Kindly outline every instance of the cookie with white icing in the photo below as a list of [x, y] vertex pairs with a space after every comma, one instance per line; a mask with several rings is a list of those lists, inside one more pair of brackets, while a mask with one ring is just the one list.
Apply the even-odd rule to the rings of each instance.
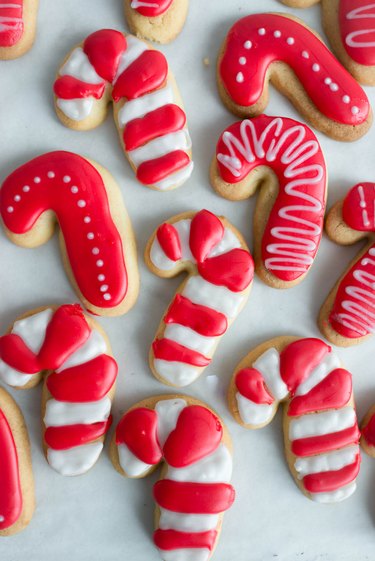
[[36, 28], [36, 23], [39, 0], [0, 0], [0, 60], [8, 60], [18, 58], [27, 52], [32, 46], [35, 38]]
[[175, 39], [181, 31], [183, 27], [187, 16], [189, 4], [189, 0], [124, 0], [125, 14], [130, 31], [139, 37], [160, 43], [168, 43]]

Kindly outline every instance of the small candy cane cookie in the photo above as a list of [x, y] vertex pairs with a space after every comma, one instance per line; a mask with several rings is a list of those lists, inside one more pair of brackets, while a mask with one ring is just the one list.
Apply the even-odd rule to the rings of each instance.
[[162, 477], [154, 486], [154, 498], [156, 503], [154, 543], [164, 561], [208, 561], [219, 539], [224, 513], [234, 503], [235, 491], [230, 483], [232, 472], [232, 458], [230, 437], [221, 419], [205, 404], [195, 399], [182, 395], [163, 395], [144, 400], [131, 408], [120, 420], [111, 444], [111, 458], [115, 468], [124, 476], [134, 478], [146, 477], [163, 461]]
[[283, 336], [268, 341], [251, 351], [236, 368], [229, 390], [229, 406], [236, 421], [244, 427], [250, 429], [262, 428], [271, 422], [280, 403], [284, 403], [284, 429], [285, 451], [289, 467], [297, 485], [308, 498], [321, 503], [339, 502], [350, 496], [356, 489], [356, 478], [360, 469], [359, 434], [352, 390], [352, 375], [341, 367], [340, 361], [329, 346], [319, 339], [301, 339]]
[[0, 388], [0, 536], [8, 536], [21, 531], [28, 525], [32, 517], [34, 509], [34, 485], [32, 471], [30, 445], [27, 430], [23, 416], [16, 403], [6, 391]]
[[113, 398], [117, 373], [117, 364], [112, 355], [108, 339], [99, 325], [91, 319], [83, 314], [81, 307], [77, 304], [35, 310], [17, 319], [8, 333], [0, 338], [0, 380], [14, 388], [27, 389], [37, 385], [45, 373], [42, 399], [43, 443], [45, 453], [50, 466], [62, 475], [72, 476], [85, 473], [95, 464], [102, 450], [105, 436], [111, 424], [111, 403]]
[[165, 384], [180, 387], [191, 384], [204, 370], [210, 364], [219, 341], [246, 303], [252, 283], [254, 267], [252, 257], [241, 234], [223, 217], [218, 217], [205, 209], [199, 212], [189, 212], [175, 216], [160, 226], [150, 239], [146, 248], [145, 260], [152, 272], [163, 278], [174, 277], [183, 272], [188, 273], [188, 277], [179, 288], [157, 331], [150, 353], [150, 366], [155, 377]]
[[189, 0], [124, 0], [125, 14], [131, 32], [138, 36], [138, 37], [161, 43], [169, 43], [182, 31], [188, 12]]
[[348, 346], [357, 344], [372, 335], [375, 329], [375, 242], [374, 238], [375, 228], [375, 183], [361, 183], [352, 188], [344, 199], [334, 205], [330, 211], [326, 223], [326, 230], [328, 235], [332, 240], [341, 245], [351, 245], [363, 239], [368, 239], [366, 245], [350, 264], [345, 272], [335, 285], [321, 309], [319, 319], [319, 327], [326, 338], [337, 346]]
[[34, 41], [36, 29], [36, 22], [39, 0], [0, 0], [0, 60], [8, 60], [20, 57], [24, 54], [31, 48]]
[[131, 35], [125, 36], [116, 30], [104, 29], [90, 35], [68, 55], [60, 69], [54, 86], [56, 113], [64, 125], [75, 130], [87, 130], [97, 127], [105, 120], [109, 103], [113, 102], [114, 117], [124, 151], [139, 181], [146, 186], [162, 191], [173, 189], [183, 184], [191, 175], [193, 168], [191, 157], [191, 143], [181, 99], [173, 76], [169, 71], [165, 56], [143, 41]]
[[221, 97], [228, 108], [237, 115], [253, 117], [264, 112], [268, 102], [268, 85], [269, 81], [290, 99], [303, 116], [319, 130], [337, 140], [355, 140], [367, 133], [372, 121], [371, 110], [367, 96], [360, 86], [335, 58], [316, 34], [298, 19], [279, 14], [256, 14], [241, 19], [231, 29], [220, 52], [218, 63], [218, 80]]
[[56, 222], [60, 225], [60, 243], [65, 269], [77, 293], [88, 310], [98, 315], [119, 315], [128, 311], [134, 304], [138, 296], [139, 282], [135, 242], [131, 224], [126, 212], [118, 186], [109, 172], [96, 163], [70, 152], [58, 151], [45, 154], [34, 159], [15, 170], [4, 182], [0, 191], [0, 211], [8, 238], [21, 247], [33, 248], [47, 242], [53, 234]]
[[361, 429], [361, 441], [360, 441], [362, 449], [370, 456], [375, 458], [375, 405], [370, 408], [370, 410], [366, 414], [362, 422]]
[[211, 181], [214, 188], [221, 196], [231, 200], [242, 200], [252, 196], [261, 185], [254, 216], [255, 260], [257, 273], [268, 285], [280, 288], [284, 288], [295, 285], [303, 279], [308, 272], [313, 262], [321, 240], [326, 202], [326, 192], [327, 176], [325, 160], [317, 138], [307, 126], [291, 119], [263, 115], [257, 118], [234, 123], [223, 132], [218, 142], [216, 152], [211, 168]]

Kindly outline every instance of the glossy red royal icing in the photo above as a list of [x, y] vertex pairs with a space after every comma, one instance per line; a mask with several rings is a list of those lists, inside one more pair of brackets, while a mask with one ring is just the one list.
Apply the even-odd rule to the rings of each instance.
[[163, 156], [142, 162], [139, 166], [137, 172], [137, 177], [139, 181], [145, 185], [152, 185], [161, 181], [170, 175], [186, 167], [189, 163], [191, 161], [189, 156], [184, 150], [175, 150]]
[[25, 234], [33, 229], [42, 215], [49, 211], [54, 212], [60, 227], [71, 267], [77, 284], [85, 299], [93, 305], [103, 308], [111, 308], [120, 304], [126, 296], [128, 287], [128, 279], [121, 237], [113, 221], [103, 180], [99, 173], [87, 160], [73, 153], [58, 151], [42, 155], [18, 168], [4, 181], [0, 193], [0, 211], [6, 228], [13, 234]]
[[249, 107], [257, 103], [264, 92], [267, 81], [267, 73], [272, 63], [282, 61], [293, 69], [314, 105], [325, 117], [341, 124], [350, 125], [358, 125], [365, 122], [369, 114], [369, 101], [364, 91], [354, 79], [341, 65], [320, 39], [302, 24], [282, 15], [274, 14], [254, 14], [241, 19], [229, 31], [220, 65], [220, 77], [227, 92], [233, 102], [241, 106]]
[[120, 59], [127, 46], [127, 41], [123, 34], [118, 31], [110, 29], [102, 29], [93, 33], [86, 38], [83, 45], [83, 49], [98, 75], [108, 82], [112, 83], [116, 75], [119, 65]]
[[15, 524], [21, 515], [23, 503], [19, 472], [18, 457], [17, 451], [12, 432], [4, 412], [0, 408], [0, 456], [1, 460], [0, 465], [0, 530], [4, 530]]
[[54, 92], [57, 97], [64, 99], [72, 99], [92, 97], [96, 99], [101, 99], [105, 91], [105, 83], [93, 84], [87, 83], [70, 76], [66, 75], [58, 78], [57, 79], [54, 84]]
[[361, 460], [359, 452], [357, 453], [355, 461], [351, 464], [341, 469], [314, 474], [309, 474], [303, 478], [304, 486], [307, 492], [314, 493], [331, 492], [350, 483], [355, 480], [359, 472]]
[[265, 384], [262, 374], [254, 368], [245, 368], [236, 373], [235, 383], [236, 387], [240, 393], [242, 395], [255, 403], [271, 405], [274, 401], [274, 399], [268, 391]]
[[328, 452], [336, 450], [352, 444], [357, 444], [360, 436], [360, 432], [356, 423], [354, 426], [337, 432], [320, 436], [308, 437], [295, 440], [291, 442], [291, 450], [296, 456], [305, 457]]
[[225, 315], [209, 307], [193, 303], [181, 294], [177, 293], [164, 319], [165, 324], [179, 324], [194, 330], [201, 335], [208, 337], [213, 337], [223, 335], [226, 331], [228, 327], [228, 322]]
[[55, 450], [65, 450], [73, 447], [80, 446], [93, 442], [102, 437], [107, 433], [112, 423], [112, 417], [110, 416], [106, 421], [96, 423], [89, 425], [85, 424], [81, 424], [53, 427], [48, 427], [44, 434], [45, 443], [51, 448]]
[[370, 418], [366, 425], [362, 428], [362, 436], [365, 440], [367, 445], [370, 446], [375, 446], [375, 414], [370, 417]]
[[173, 480], [164, 479], [157, 482], [154, 486], [154, 496], [155, 500], [160, 507], [176, 512], [188, 514], [216, 514], [221, 513], [230, 508], [234, 501], [235, 495], [234, 489], [230, 484], [218, 483], [210, 483], [206, 484], [202, 483], [171, 481]]
[[0, 0], [0, 47], [11, 47], [17, 44], [22, 37], [24, 32], [23, 9], [23, 0], [12, 0], [11, 2], [8, 0]]
[[142, 461], [147, 464], [153, 465], [158, 464], [162, 457], [162, 452], [157, 437], [157, 413], [153, 410], [142, 407], [131, 410], [123, 416], [116, 429], [116, 445], [125, 444], [134, 455]]
[[191, 223], [189, 239], [189, 245], [192, 253], [197, 262], [199, 263], [205, 260], [210, 252], [222, 239], [224, 235], [224, 227], [220, 219], [212, 213], [206, 210], [202, 210], [195, 215], [192, 220]]
[[155, 339], [152, 344], [153, 353], [155, 358], [170, 361], [179, 361], [199, 367], [206, 367], [210, 362], [210, 358], [206, 357], [202, 354], [172, 340], [167, 338], [162, 338], [160, 339]]
[[194, 549], [201, 548], [205, 548], [211, 551], [213, 548], [217, 538], [217, 531], [211, 530], [204, 532], [183, 532], [172, 530], [163, 530], [159, 529], [154, 532], [154, 542], [157, 547], [164, 551], [169, 551], [179, 549], [190, 548]]
[[263, 115], [254, 119], [237, 122], [226, 129], [219, 139], [216, 150], [216, 155], [220, 178], [233, 187], [231, 191], [235, 192], [237, 183], [247, 178], [253, 171], [261, 166], [267, 166], [273, 170], [279, 181], [279, 192], [265, 227], [261, 245], [262, 259], [266, 268], [276, 277], [286, 282], [294, 281], [307, 273], [313, 262], [321, 240], [326, 202], [326, 185], [327, 177], [325, 159], [316, 137], [308, 127], [291, 119]]
[[374, 22], [375, 14], [375, 3], [364, 0], [340, 0], [339, 7], [339, 21], [342, 41], [347, 53], [355, 62], [365, 66], [371, 66], [375, 65], [375, 26]]
[[131, 0], [131, 7], [135, 10], [141, 15], [147, 17], [155, 17], [165, 13], [172, 4], [174, 0]]
[[180, 240], [178, 234], [176, 230], [172, 224], [165, 223], [158, 228], [156, 236], [159, 243], [162, 247], [167, 257], [173, 261], [178, 261], [181, 257], [181, 245]]

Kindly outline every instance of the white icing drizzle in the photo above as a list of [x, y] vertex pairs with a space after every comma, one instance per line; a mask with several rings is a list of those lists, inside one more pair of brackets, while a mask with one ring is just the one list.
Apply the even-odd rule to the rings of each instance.
[[49, 448], [47, 452], [47, 458], [50, 465], [57, 472], [64, 476], [74, 476], [86, 473], [97, 461], [103, 448], [103, 442], [95, 442], [93, 443], [87, 444], [64, 450], [56, 450]]
[[344, 408], [336, 410], [330, 410], [303, 416], [291, 421], [289, 427], [289, 436], [290, 440], [294, 440], [324, 435], [341, 431], [353, 427], [356, 422], [356, 415], [354, 409], [349, 406]]
[[[368, 28], [354, 31], [348, 34], [345, 39], [346, 44], [351, 47], [356, 48], [375, 48], [375, 41], [365, 41], [358, 39], [364, 36], [375, 32], [375, 28]], [[371, 18], [371, 19], [375, 18], [375, 3], [369, 3], [360, 6], [352, 10], [347, 14], [346, 19], [351, 20], [358, 20]], [[370, 13], [368, 13], [368, 10], [374, 10]]]
[[54, 399], [49, 399], [46, 403], [46, 407], [44, 421], [46, 427], [54, 427], [78, 424], [91, 424], [106, 421], [110, 415], [111, 405], [111, 400], [107, 396], [102, 399], [94, 402], [76, 403], [58, 401]]

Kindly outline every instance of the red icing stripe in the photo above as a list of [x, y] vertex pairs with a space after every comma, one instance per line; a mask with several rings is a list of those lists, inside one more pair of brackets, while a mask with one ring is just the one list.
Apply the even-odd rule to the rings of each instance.
[[294, 455], [301, 457], [306, 457], [339, 449], [352, 444], [358, 443], [360, 434], [357, 424], [356, 423], [353, 427], [337, 432], [329, 434], [301, 439], [296, 440], [291, 442], [291, 450]]
[[262, 374], [254, 368], [244, 368], [238, 372], [235, 378], [235, 384], [240, 394], [250, 400], [258, 404], [264, 404], [271, 405], [274, 401], [273, 396], [268, 392]]
[[157, 424], [158, 420], [156, 411], [145, 408], [138, 408], [130, 411], [122, 417], [116, 429], [116, 445], [125, 444], [136, 457], [147, 464], [155, 465], [162, 459], [162, 452], [157, 437]]
[[58, 78], [55, 82], [53, 88], [55, 94], [58, 98], [65, 99], [79, 99], [92, 96], [96, 99], [101, 99], [104, 93], [106, 86], [104, 82], [99, 84], [92, 84], [81, 81], [74, 77], [66, 75]]
[[123, 135], [124, 144], [127, 151], [133, 150], [156, 138], [160, 137], [169, 133], [181, 130], [185, 126], [186, 120], [186, 116], [184, 112], [179, 106], [172, 104], [167, 104], [146, 114], [145, 116], [130, 121], [125, 127]]
[[46, 382], [48, 390], [54, 398], [60, 401], [71, 402], [91, 402], [100, 400], [106, 396], [115, 382], [118, 370], [118, 366], [113, 357], [106, 355], [101, 355], [91, 360], [58, 373], [54, 372], [48, 377]]
[[370, 419], [368, 423], [362, 428], [362, 435], [365, 440], [367, 445], [371, 446], [375, 446], [375, 413]]
[[164, 319], [165, 324], [171, 324], [176, 323], [189, 328], [204, 336], [211, 337], [221, 336], [225, 333], [228, 327], [228, 322], [225, 315], [208, 307], [191, 302], [190, 300], [178, 293], [175, 297]]
[[126, 50], [127, 44], [126, 39], [123, 34], [115, 30], [107, 29], [103, 29], [93, 33], [87, 37], [84, 43], [83, 49], [88, 58], [98, 75], [108, 82], [112, 83], [115, 77], [118, 67], [121, 55]]
[[222, 239], [224, 235], [224, 227], [220, 219], [215, 215], [207, 210], [203, 209], [195, 215], [191, 222], [189, 242], [190, 248], [193, 255], [198, 262], [201, 262], [206, 259], [209, 253]]
[[181, 245], [179, 235], [176, 229], [172, 224], [164, 223], [158, 228], [156, 236], [159, 243], [166, 256], [173, 261], [178, 261], [182, 256]]
[[164, 179], [171, 174], [187, 166], [191, 162], [189, 155], [182, 150], [176, 150], [158, 158], [153, 159], [141, 163], [137, 170], [137, 177], [140, 182], [145, 185], [152, 185]]
[[198, 352], [190, 349], [172, 340], [165, 338], [154, 340], [152, 345], [155, 359], [160, 359], [168, 361], [175, 361], [190, 364], [199, 367], [206, 367], [211, 361], [211, 359], [206, 357]]
[[112, 423], [112, 417], [110, 416], [107, 421], [95, 423], [89, 425], [85, 424], [81, 424], [53, 427], [48, 427], [44, 434], [44, 439], [48, 447], [49, 447], [55, 450], [64, 450], [89, 443], [94, 441], [105, 435], [109, 429]]
[[288, 416], [298, 416], [309, 413], [331, 409], [338, 409], [346, 405], [350, 400], [352, 393], [352, 376], [347, 370], [341, 369], [336, 369], [312, 389], [308, 394], [296, 397], [289, 403]]
[[302, 382], [306, 380], [314, 369], [319, 365], [332, 348], [319, 339], [311, 338], [303, 338], [288, 345], [280, 354], [280, 373], [283, 380], [287, 385], [290, 392], [293, 394]]
[[[23, 13], [23, 0], [21, 2], [17, 2], [14, 0], [5, 0], [4, 2], [0, 2], [0, 47], [11, 47], [18, 43], [24, 32], [24, 23], [22, 19]], [[14, 7], [8, 7], [11, 3]]]
[[186, 482], [179, 482], [165, 479], [157, 482], [154, 486], [154, 496], [155, 500], [160, 507], [176, 512], [188, 514], [216, 514], [226, 511], [232, 504], [235, 497], [235, 493], [234, 489], [231, 485], [222, 483], [213, 483], [209, 484]]
[[174, 0], [143, 0], [144, 5], [134, 8], [137, 12], [143, 16], [148, 17], [155, 17], [160, 15], [166, 12], [171, 5]]
[[167, 551], [183, 548], [205, 548], [212, 551], [217, 538], [217, 531], [213, 530], [205, 532], [183, 532], [172, 530], [163, 530], [159, 529], [154, 532], [154, 544], [162, 550]]
[[8, 334], [0, 337], [0, 358], [8, 365], [22, 373], [33, 374], [40, 372], [42, 368], [37, 356], [29, 349], [21, 338], [15, 334]]
[[200, 275], [206, 280], [214, 285], [223, 286], [234, 292], [240, 292], [246, 289], [253, 280], [254, 272], [254, 264], [253, 259], [249, 252], [243, 249], [235, 248], [228, 252], [205, 260], [197, 265]]
[[18, 458], [17, 451], [11, 429], [3, 412], [0, 408], [0, 513], [2, 517], [0, 520], [0, 530], [4, 530], [15, 524], [21, 515], [23, 503], [19, 474]]
[[122, 98], [126, 98], [129, 100], [137, 98], [158, 88], [163, 85], [167, 77], [168, 71], [168, 65], [165, 57], [161, 52], [153, 50], [147, 50], [140, 55], [134, 62], [130, 64], [118, 78], [113, 88], [112, 96], [114, 101], [117, 102]]
[[303, 479], [303, 483], [306, 490], [311, 493], [330, 492], [338, 489], [352, 482], [357, 476], [359, 472], [361, 459], [359, 454], [358, 454], [354, 463], [339, 470], [307, 475]]

